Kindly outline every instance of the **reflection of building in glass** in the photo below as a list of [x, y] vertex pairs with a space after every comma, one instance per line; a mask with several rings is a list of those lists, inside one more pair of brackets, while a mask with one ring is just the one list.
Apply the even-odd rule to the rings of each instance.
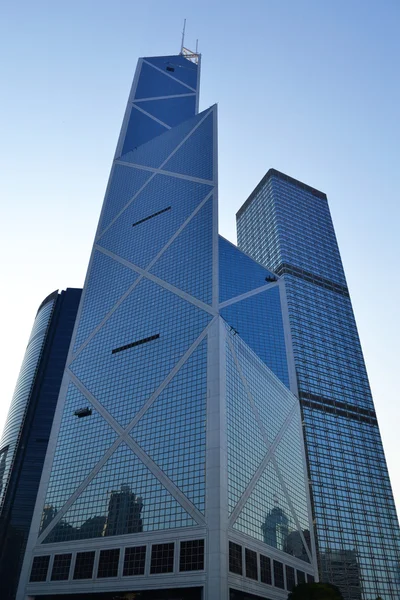
[[268, 514], [262, 526], [262, 531], [265, 543], [280, 550], [284, 550], [289, 533], [289, 521], [283, 510], [279, 506], [275, 506]]
[[[343, 267], [325, 194], [271, 168], [237, 213], [238, 245], [252, 257], [278, 274], [285, 293], [298, 389], [304, 425], [309, 474], [312, 485], [317, 538], [322, 575], [328, 582], [336, 583], [341, 563], [354, 566], [342, 570], [340, 587], [345, 600], [359, 600], [361, 587], [353, 582], [359, 577], [364, 599], [374, 598], [380, 593], [385, 600], [397, 600], [400, 596], [400, 588], [396, 574], [396, 565], [400, 563], [399, 527], [377, 421]], [[338, 550], [337, 570], [322, 568], [333, 547]]]
[[55, 292], [48, 296], [39, 307], [25, 353], [0, 445], [0, 575], [2, 600], [14, 600], [36, 499], [58, 395], [81, 293], [80, 289], [68, 289], [59, 293]]
[[122, 484], [120, 491], [111, 491], [107, 520], [104, 529], [104, 536], [128, 534], [129, 533], [137, 533], [143, 531], [143, 524], [141, 516], [141, 512], [143, 507], [143, 502], [141, 498], [132, 493], [129, 486]]
[[[200, 588], [208, 600], [228, 600], [231, 588], [272, 600], [282, 599], [286, 568], [311, 581], [316, 574], [314, 538], [304, 539], [297, 555], [285, 542], [291, 532], [312, 530], [300, 412], [296, 391], [283, 285], [280, 278], [218, 235], [217, 174], [217, 106], [199, 112], [199, 56], [180, 55], [140, 59], [124, 119], [89, 266], [60, 396], [48, 459], [49, 469], [42, 477], [43, 498], [35, 513], [18, 600], [28, 596], [74, 595], [94, 590], [122, 597], [127, 592], [156, 597], [185, 596], [183, 589], [191, 585], [193, 599]], [[265, 516], [274, 521], [274, 544], [264, 543], [270, 534]], [[58, 508], [43, 517], [43, 506]], [[55, 564], [65, 565], [53, 574]]]
[[57, 513], [57, 512], [56, 508], [51, 505], [44, 505], [41, 520], [41, 529], [45, 529], [50, 523], [53, 519]]
[[[288, 536], [286, 540], [284, 549], [287, 553], [297, 557], [303, 560], [307, 561], [307, 555], [303, 541], [299, 531], [292, 531]], [[311, 539], [309, 530], [302, 530], [303, 538], [308, 546], [311, 544]]]
[[[104, 533], [106, 522], [106, 518], [103, 516], [95, 516], [88, 519], [81, 525], [79, 529], [71, 531], [67, 537], [66, 535], [66, 539], [88, 539], [92, 537], [101, 537]], [[56, 540], [58, 536], [54, 536]]]
[[321, 578], [332, 583], [341, 589], [347, 587], [351, 593], [351, 597], [357, 600], [362, 600], [363, 597], [361, 587], [361, 571], [355, 550], [333, 550], [321, 553]]

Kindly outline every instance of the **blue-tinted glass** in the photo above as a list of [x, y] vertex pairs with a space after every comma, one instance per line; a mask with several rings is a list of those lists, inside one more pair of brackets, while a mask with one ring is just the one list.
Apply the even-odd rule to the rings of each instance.
[[236, 346], [236, 353], [250, 394], [261, 423], [263, 425], [268, 441], [272, 442], [282, 426], [286, 418], [292, 409], [296, 401], [281, 382], [259, 359], [242, 341], [240, 337], [234, 335], [234, 342]]
[[0, 509], [3, 502], [5, 492], [7, 488], [7, 481], [10, 474], [26, 412], [29, 401], [30, 395], [35, 379], [45, 340], [55, 302], [54, 299], [40, 308], [36, 317], [27, 346], [7, 418], [0, 443]]
[[221, 236], [219, 236], [219, 263], [220, 303], [270, 283], [269, 279], [274, 280], [276, 276], [242, 252], [235, 246]]
[[[122, 425], [127, 425], [144, 403], [148, 399], [195, 340], [210, 320], [210, 315], [148, 280], [143, 279], [71, 364], [71, 369], [87, 388]], [[158, 334], [159, 338], [114, 354], [112, 350]]]
[[292, 339], [298, 379], [302, 392], [334, 401], [338, 401], [368, 409], [373, 410], [373, 402], [353, 314], [350, 299], [339, 294], [290, 275], [285, 275], [289, 314], [291, 318]]
[[[228, 465], [228, 492], [229, 506], [233, 509], [249, 483], [290, 414], [290, 425], [282, 436], [251, 493], [235, 521], [234, 528], [298, 558], [310, 561], [302, 540], [310, 541], [305, 478], [302, 460], [302, 432], [300, 424], [300, 413], [297, 400], [246, 345], [239, 336], [229, 332], [229, 336], [234, 347], [234, 356], [227, 347], [227, 423]], [[303, 539], [297, 526], [297, 522], [303, 532]]]
[[[326, 198], [323, 194], [275, 172], [256, 191], [252, 199], [238, 215], [238, 244], [256, 259], [284, 276], [294, 356], [306, 438], [322, 579], [339, 586], [345, 600], [381, 597], [387, 600], [397, 600], [400, 594], [399, 572], [400, 554], [400, 537], [396, 514], [366, 371], [343, 269]], [[282, 460], [283, 446], [277, 449], [277, 459]], [[288, 487], [294, 495], [291, 481], [286, 477]], [[288, 440], [286, 454], [292, 449]]]
[[74, 350], [76, 351], [95, 327], [100, 324], [102, 320], [113, 307], [117, 301], [129, 288], [138, 277], [137, 273], [119, 263], [98, 251], [95, 251], [88, 281], [83, 301], [83, 306], [76, 337]]
[[225, 320], [279, 378], [289, 387], [289, 381], [284, 333], [280, 301], [280, 294], [278, 286], [233, 304], [221, 310], [221, 315]]
[[195, 89], [197, 88], [198, 66], [192, 62], [180, 55], [173, 56], [151, 57], [146, 57], [145, 60], [155, 66], [163, 70], [174, 68], [174, 71], [167, 71], [170, 75]]
[[[117, 435], [107, 422], [98, 413], [83, 395], [78, 391], [74, 385], [70, 384], [68, 390], [59, 434], [43, 511], [41, 530], [45, 529], [75, 490], [84, 480], [116, 439]], [[92, 412], [89, 416], [80, 418], [75, 415], [75, 411], [88, 407]]]
[[195, 524], [193, 520], [137, 457], [129, 447], [122, 443], [108, 460], [93, 480], [77, 499], [45, 539], [43, 543], [51, 543], [72, 540], [128, 534], [180, 527], [191, 526]]
[[113, 168], [107, 193], [105, 199], [103, 212], [101, 218], [99, 232], [103, 231], [142, 187], [150, 178], [152, 174], [150, 172], [121, 165], [115, 164]]
[[295, 514], [303, 531], [309, 530], [308, 517], [308, 512], [306, 496], [306, 482], [303, 459], [302, 437], [302, 428], [300, 414], [296, 413], [288, 427], [279, 442], [274, 453], [274, 457], [282, 479], [293, 505]]
[[162, 134], [162, 138], [158, 138], [150, 141], [133, 151], [128, 152], [121, 157], [120, 160], [134, 164], [144, 165], [155, 168], [159, 168], [175, 149], [190, 133], [202, 119], [208, 111], [204, 111], [186, 121]]
[[213, 180], [213, 112], [211, 112], [176, 152], [166, 163], [162, 168], [165, 170], [208, 180]]
[[234, 529], [259, 540], [270, 546], [308, 562], [309, 559], [305, 551], [303, 542], [284, 492], [273, 464], [269, 463], [257, 483], [239, 516], [234, 524]]
[[[339, 255], [336, 239], [326, 200], [318, 198], [307, 191], [300, 189], [293, 184], [281, 181], [278, 177], [272, 177], [271, 182], [272, 195], [282, 197], [282, 209], [276, 212], [276, 219], [277, 229], [280, 241], [281, 257], [282, 261], [305, 269], [311, 272], [342, 284], [346, 284], [345, 278]], [[287, 221], [290, 217], [290, 235], [287, 235]], [[318, 243], [309, 243], [314, 239], [318, 231]]]
[[[54, 292], [44, 300], [38, 311], [26, 353], [30, 355], [37, 342], [46, 334], [39, 360], [34, 371], [34, 377], [28, 394], [18, 430], [14, 429], [16, 444], [6, 445], [6, 450], [0, 451], [0, 481], [5, 454], [13, 455], [13, 462], [9, 477], [4, 488], [5, 493], [4, 500], [0, 510], [0, 575], [2, 600], [14, 600], [16, 593], [39, 486], [50, 433], [63, 373], [81, 293], [80, 289], [70, 289], [60, 293]], [[16, 424], [15, 415], [10, 414], [8, 422]], [[17, 408], [18, 404], [13, 403], [13, 409]]]
[[136, 99], [150, 98], [160, 96], [186, 94], [190, 91], [186, 85], [183, 85], [178, 81], [169, 75], [166, 70], [164, 74], [149, 64], [143, 62], [135, 95]]
[[167, 475], [185, 494], [199, 510], [204, 511], [205, 457], [205, 430], [207, 387], [207, 344], [204, 340], [174, 377], [171, 382], [133, 429], [131, 435]]
[[228, 475], [228, 500], [230, 512], [232, 512], [263, 459], [267, 450], [243, 383], [229, 347], [225, 350], [227, 355], [226, 372], [227, 422]]
[[211, 304], [212, 300], [212, 233], [213, 199], [212, 196], [191, 220], [171, 245], [156, 262], [150, 272], [165, 280], [206, 303]]
[[126, 132], [124, 142], [122, 153], [124, 154], [142, 145], [165, 132], [167, 128], [137, 109], [136, 109], [134, 104], [132, 107]]
[[195, 115], [196, 100], [196, 96], [194, 93], [193, 95], [180, 97], [168, 98], [157, 100], [152, 100], [142, 101], [136, 105], [144, 110], [171, 127], [174, 127], [191, 118]]
[[[147, 267], [151, 260], [155, 258], [171, 237], [212, 189], [208, 185], [162, 175], [156, 175], [134, 201], [105, 233], [99, 240], [99, 245], [136, 264], [143, 268]], [[134, 227], [131, 225], [165, 209], [169, 209], [154, 217], [144, 221]]]

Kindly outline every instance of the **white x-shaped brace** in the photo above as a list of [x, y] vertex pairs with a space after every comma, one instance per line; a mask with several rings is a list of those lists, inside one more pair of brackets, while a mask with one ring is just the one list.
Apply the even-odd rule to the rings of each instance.
[[283, 436], [300, 409], [296, 401], [287, 416], [279, 431], [272, 442], [270, 440], [268, 436], [255, 403], [236, 352], [230, 335], [227, 335], [228, 345], [232, 355], [237, 370], [242, 382], [250, 405], [258, 425], [260, 432], [268, 450], [232, 512], [229, 521], [229, 527], [233, 527], [255, 487], [260, 479], [268, 464], [272, 463], [275, 469], [282, 489], [299, 533], [311, 564], [313, 563], [311, 553], [305, 538], [299, 521], [283, 477], [275, 457], [275, 451]]
[[[181, 94], [176, 94], [164, 96], [142, 98], [138, 99], [133, 97], [132, 104], [132, 110], [138, 110], [154, 121], [165, 127], [166, 130], [170, 130], [172, 127], [156, 117], [137, 104], [144, 104], [145, 107], [147, 101], [187, 97], [189, 96], [196, 97], [196, 89], [175, 77], [169, 72], [167, 72], [148, 61], [142, 58], [142, 64], [145, 64], [159, 72], [165, 77], [173, 80], [181, 86], [183, 91]], [[183, 93], [186, 88], [186, 93]]]
[[[93, 479], [121, 443], [125, 442], [148, 467], [159, 480], [198, 524], [205, 524], [204, 516], [187, 498], [182, 492], [165, 474], [131, 437], [129, 433], [143, 415], [153, 403], [206, 336], [209, 328], [218, 314], [217, 307], [213, 307], [192, 296], [151, 274], [150, 270], [157, 261], [212, 196], [215, 188], [215, 182], [206, 180], [202, 181], [212, 186], [210, 191], [171, 237], [165, 245], [144, 269], [101, 247], [99, 242], [104, 234], [138, 197], [143, 190], [158, 173], [167, 175], [171, 177], [181, 177], [181, 175], [161, 169], [194, 132], [215, 108], [211, 108], [182, 140], [162, 163], [158, 169], [152, 169], [153, 173], [145, 183], [125, 205], [102, 232], [98, 232], [93, 250], [92, 257], [97, 250], [138, 273], [139, 277], [135, 281], [122, 295], [101, 321], [91, 332], [75, 353], [71, 353], [74, 346], [74, 338], [71, 342], [71, 348], [67, 361], [65, 375], [69, 381], [73, 383], [96, 409], [119, 436], [68, 500], [62, 507], [51, 522], [41, 533], [38, 539], [39, 544], [43, 541]], [[124, 301], [145, 277], [153, 281], [207, 312], [213, 317], [208, 325], [189, 348], [168, 375], [143, 406], [126, 428], [122, 427], [74, 374], [70, 368], [71, 364], [106, 323]], [[84, 307], [86, 287], [80, 306]], [[127, 163], [132, 167], [140, 168], [143, 166]], [[183, 176], [187, 179], [198, 180], [187, 176]]]
[[[116, 432], [119, 436], [96, 465], [63, 506], [48, 526], [40, 535], [38, 539], [40, 544], [54, 527], [62, 518], [71, 506], [93, 479], [122, 442], [126, 443], [145, 464], [171, 494], [200, 526], [205, 524], [204, 515], [198, 511], [182, 492], [165, 474], [131, 437], [130, 432], [167, 386], [176, 374], [197, 348], [207, 335], [208, 331], [218, 317], [213, 309], [196, 298], [189, 295], [168, 283], [154, 276], [137, 266], [115, 256], [116, 260], [120, 260], [127, 266], [141, 273], [141, 278], [145, 277], [150, 279], [200, 308], [206, 305], [208, 312], [214, 316], [209, 323], [138, 412], [125, 429], [122, 427], [84, 385], [68, 367], [65, 372], [68, 378], [96, 409], [105, 420]], [[277, 283], [270, 283], [231, 299], [221, 304], [221, 308], [267, 290], [277, 285]], [[118, 307], [133, 290], [138, 281], [128, 289], [129, 293], [125, 292], [95, 330], [96, 333], [101, 329]], [[89, 338], [92, 339], [94, 332], [92, 332], [89, 337], [72, 358], [71, 363], [88, 343]]]
[[[219, 305], [214, 302], [212, 307], [169, 283], [150, 273], [152, 267], [180, 234], [192, 219], [212, 196], [214, 192], [214, 186], [186, 220], [178, 229], [159, 252], [144, 269], [104, 248], [98, 243], [103, 235], [139, 195], [157, 173], [174, 177], [215, 185], [214, 181], [204, 180], [167, 171], [162, 168], [215, 108], [211, 108], [157, 169], [126, 162], [126, 166], [148, 170], [154, 173], [97, 237], [94, 249], [101, 252], [140, 275], [136, 280], [121, 296], [101, 321], [92, 331], [75, 353], [70, 352], [67, 362], [66, 376], [96, 409], [119, 436], [59, 511], [49, 525], [41, 533], [38, 539], [38, 544], [44, 540], [94, 478], [122, 442], [128, 445], [133, 451], [177, 501], [199, 525], [205, 525], [205, 517], [130, 436], [131, 431], [207, 335], [209, 329], [218, 317], [220, 309], [276, 286], [277, 282], [267, 284], [224, 302]], [[206, 312], [213, 318], [154, 392], [127, 426], [123, 428], [91, 393], [69, 368], [71, 364], [90, 342], [125, 300], [133, 291], [143, 278], [150, 280]], [[84, 306], [84, 296], [81, 304]], [[218, 258], [214, 256], [214, 261]]]
[[[173, 368], [168, 375], [133, 418], [126, 428], [122, 427], [84, 385], [68, 367], [65, 372], [68, 378], [96, 409], [105, 420], [116, 432], [119, 436], [60, 510], [51, 522], [38, 538], [40, 544], [54, 527], [62, 518], [71, 506], [86, 488], [122, 442], [125, 442], [198, 524], [205, 525], [204, 515], [195, 507], [182, 492], [130, 436], [130, 432], [167, 386], [176, 374], [197, 348], [207, 335], [208, 331], [218, 317], [218, 313], [209, 306], [172, 285], [147, 272], [149, 267], [145, 270], [107, 251], [107, 255], [142, 274], [120, 298], [72, 358], [69, 364], [73, 361], [94, 336], [104, 325], [143, 277], [148, 278], [158, 284], [197, 306], [207, 310], [213, 317], [209, 323]], [[277, 283], [269, 283], [221, 304], [221, 308], [267, 290], [277, 285]]]
[[[148, 271], [168, 247], [183, 228], [182, 226], [144, 270], [112, 253], [105, 251], [107, 255], [141, 274], [138, 278], [119, 299], [95, 329], [91, 333], [68, 363], [65, 374], [68, 378], [96, 409], [105, 420], [116, 432], [119, 436], [97, 464], [60, 510], [48, 526], [39, 536], [38, 543], [42, 542], [100, 470], [116, 449], [122, 442], [126, 443], [172, 495], [200, 526], [205, 524], [204, 516], [187, 498], [182, 492], [132, 438], [129, 434], [136, 424], [155, 401], [165, 388], [207, 335], [208, 331], [218, 314], [212, 307], [152, 275]], [[208, 311], [213, 317], [201, 333], [134, 417], [126, 428], [122, 427], [84, 385], [69, 368], [71, 364], [89, 342], [104, 325], [144, 277], [153, 281], [199, 307]], [[185, 222], [184, 227], [211, 196], [213, 192], [210, 192]]]

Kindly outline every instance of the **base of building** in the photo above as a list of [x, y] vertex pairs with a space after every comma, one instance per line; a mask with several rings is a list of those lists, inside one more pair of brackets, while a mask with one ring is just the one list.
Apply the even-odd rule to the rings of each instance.
[[128, 592], [117, 592], [89, 593], [87, 592], [79, 594], [58, 594], [34, 596], [35, 600], [202, 600], [202, 596], [203, 588], [195, 587], [197, 588], [182, 588], [170, 589], [148, 590]]

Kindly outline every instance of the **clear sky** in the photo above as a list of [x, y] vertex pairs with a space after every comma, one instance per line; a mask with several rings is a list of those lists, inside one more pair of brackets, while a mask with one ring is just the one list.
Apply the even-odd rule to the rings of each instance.
[[400, 323], [399, 238], [400, 209], [398, 192], [400, 123], [400, 1], [340, 0], [203, 0], [199, 2], [151, 0], [17, 0], [3, 3], [0, 28], [1, 75], [0, 112], [0, 161], [2, 309], [0, 431], [4, 423], [33, 320], [40, 303], [53, 289], [82, 286], [113, 155], [136, 63], [138, 57], [178, 53], [183, 19], [187, 18], [186, 44], [193, 48], [197, 37], [202, 54], [201, 111], [217, 101], [219, 105], [220, 233], [235, 242], [235, 212], [271, 166], [327, 193], [347, 277], [375, 401], [398, 511], [400, 507], [400, 407], [398, 385]]

